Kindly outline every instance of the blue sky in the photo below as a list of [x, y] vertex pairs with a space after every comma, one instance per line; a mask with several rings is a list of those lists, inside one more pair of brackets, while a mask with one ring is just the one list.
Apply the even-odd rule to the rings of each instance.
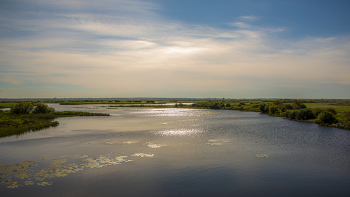
[[144, 1], [106, 0], [95, 1], [91, 0], [0, 0], [0, 98], [81, 97], [204, 97], [247, 98], [350, 98], [350, 1], [336, 0], [332, 1], [314, 0], [301, 1], [253, 0], [238, 1], [230, 0], [175, 0], [171, 1], [157, 0]]

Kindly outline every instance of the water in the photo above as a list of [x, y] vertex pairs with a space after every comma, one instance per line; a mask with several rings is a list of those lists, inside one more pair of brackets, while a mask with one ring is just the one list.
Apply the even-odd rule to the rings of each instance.
[[218, 110], [133, 108], [111, 108], [105, 105], [64, 106], [49, 104], [59, 111], [66, 110], [111, 113], [110, 117], [75, 117], [58, 119], [60, 126], [32, 133], [0, 139], [0, 159], [1, 181], [0, 186], [1, 196], [350, 196], [350, 131], [323, 127], [313, 124], [297, 122], [252, 112]]

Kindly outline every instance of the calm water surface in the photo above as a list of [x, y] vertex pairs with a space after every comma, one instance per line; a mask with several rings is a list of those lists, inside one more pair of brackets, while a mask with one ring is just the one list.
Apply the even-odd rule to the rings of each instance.
[[215, 110], [133, 108], [111, 108], [106, 105], [62, 106], [55, 104], [49, 104], [59, 111], [66, 110], [111, 113], [110, 117], [82, 117], [60, 118], [58, 127], [47, 129], [37, 132], [0, 139], [0, 196], [350, 196], [350, 131], [321, 127], [315, 124], [302, 123], [251, 112]]

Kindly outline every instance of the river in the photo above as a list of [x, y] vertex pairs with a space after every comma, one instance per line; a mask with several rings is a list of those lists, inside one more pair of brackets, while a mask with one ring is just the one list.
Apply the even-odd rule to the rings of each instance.
[[81, 117], [59, 118], [59, 126], [35, 132], [0, 139], [0, 190], [1, 196], [150, 196], [296, 196], [350, 196], [350, 131], [325, 127], [309, 123], [298, 122], [257, 113], [226, 110], [185, 109], [177, 108], [155, 108], [109, 107], [105, 105], [68, 105], [48, 104], [59, 112], [64, 110], [109, 113], [110, 117]]

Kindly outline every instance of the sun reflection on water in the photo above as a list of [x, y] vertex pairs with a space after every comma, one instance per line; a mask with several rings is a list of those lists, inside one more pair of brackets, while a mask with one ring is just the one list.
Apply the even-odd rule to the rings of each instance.
[[154, 132], [154, 134], [164, 136], [184, 136], [195, 135], [199, 134], [203, 132], [202, 130], [194, 129], [180, 129], [178, 130], [166, 130]]

